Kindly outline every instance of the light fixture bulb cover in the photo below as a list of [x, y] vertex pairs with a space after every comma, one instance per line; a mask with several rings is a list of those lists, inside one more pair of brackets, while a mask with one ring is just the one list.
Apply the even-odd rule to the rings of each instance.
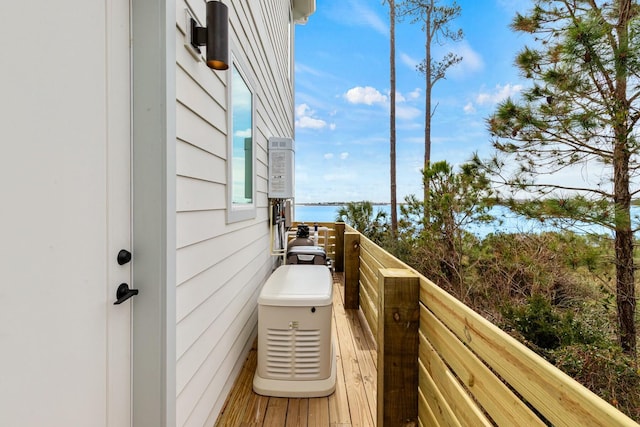
[[220, 1], [210, 1], [206, 3], [207, 17], [207, 37], [206, 62], [209, 67], [218, 70], [225, 70], [229, 68], [228, 61], [228, 9], [226, 5]]

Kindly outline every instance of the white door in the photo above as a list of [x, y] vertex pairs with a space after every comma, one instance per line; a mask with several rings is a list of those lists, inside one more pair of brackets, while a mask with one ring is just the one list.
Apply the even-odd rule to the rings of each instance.
[[[130, 0], [107, 0], [106, 38], [107, 76], [107, 112], [108, 144], [107, 191], [108, 220], [107, 232], [108, 240], [107, 259], [108, 271], [106, 301], [107, 323], [107, 364], [106, 368], [107, 394], [106, 406], [107, 418], [105, 425], [109, 427], [131, 426], [132, 383], [131, 379], [132, 355], [132, 312], [135, 296], [116, 304], [118, 287], [136, 289], [135, 284], [131, 282], [133, 257], [131, 253], [132, 243], [132, 212], [131, 201], [132, 177], [131, 82], [130, 17]], [[119, 255], [129, 255], [123, 258]]]
[[61, 2], [3, 2], [0, 6], [0, 26], [6, 34], [21, 34], [19, 39], [3, 37], [0, 46], [4, 58], [0, 79], [0, 258], [0, 426], [15, 427], [58, 426], [127, 427], [131, 421], [131, 311], [136, 298], [115, 306], [116, 290], [121, 283], [131, 284], [131, 262], [119, 266], [116, 258], [120, 249], [131, 249], [131, 182], [129, 0], [69, 0]]

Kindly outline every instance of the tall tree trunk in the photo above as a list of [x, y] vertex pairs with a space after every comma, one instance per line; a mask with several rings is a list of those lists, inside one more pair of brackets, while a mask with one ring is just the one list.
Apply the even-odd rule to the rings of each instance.
[[616, 28], [618, 44], [616, 58], [616, 85], [615, 90], [616, 106], [614, 114], [614, 133], [615, 137], [613, 159], [615, 219], [616, 289], [616, 296], [620, 343], [625, 352], [636, 356], [636, 339], [635, 312], [636, 308], [633, 251], [633, 235], [631, 224], [630, 203], [631, 205], [629, 168], [630, 154], [628, 147], [628, 126], [630, 106], [627, 97], [627, 80], [626, 53], [628, 49], [629, 40], [628, 29], [631, 16], [631, 0], [618, 0], [619, 12], [620, 16]]
[[[424, 164], [423, 169], [425, 171], [429, 168], [431, 156], [431, 134], [432, 102], [431, 98], [432, 94], [433, 79], [431, 63], [431, 48], [432, 40], [431, 15], [434, 4], [432, 0], [427, 13], [427, 18], [425, 22], [426, 45], [425, 46], [425, 136]], [[425, 225], [430, 223], [429, 197], [430, 193], [430, 183], [428, 178], [424, 178], [424, 219]]]
[[626, 132], [623, 128], [616, 131], [618, 137], [614, 151], [614, 175], [615, 233], [616, 281], [616, 297], [620, 344], [625, 352], [634, 356], [636, 351], [636, 338], [635, 315], [636, 307], [633, 251], [634, 247], [630, 208], [631, 200], [629, 189], [629, 152], [623, 139], [626, 140]]
[[629, 354], [635, 356], [636, 352], [636, 338], [635, 315], [636, 307], [633, 250], [633, 234], [630, 228], [630, 213], [628, 201], [623, 200], [625, 196], [623, 195], [616, 196], [616, 221], [620, 223], [616, 226], [615, 239], [615, 252], [617, 261], [616, 268], [616, 299], [618, 319], [620, 343], [624, 351]]
[[390, 14], [390, 106], [390, 186], [391, 220], [391, 228], [392, 236], [395, 240], [397, 234], [398, 225], [397, 206], [396, 167], [396, 77], [395, 54], [395, 0], [389, 0]]

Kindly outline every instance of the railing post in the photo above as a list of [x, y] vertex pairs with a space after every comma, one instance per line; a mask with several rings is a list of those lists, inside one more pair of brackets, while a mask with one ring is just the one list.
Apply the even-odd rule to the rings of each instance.
[[334, 268], [336, 272], [344, 272], [344, 244], [345, 222], [336, 222], [335, 225], [335, 241]]
[[359, 309], [359, 275], [360, 263], [359, 259], [360, 243], [360, 233], [356, 232], [344, 232], [344, 271], [345, 282], [344, 309]]
[[419, 296], [420, 288], [419, 277], [408, 269], [380, 269], [378, 273], [379, 299], [377, 340], [378, 349], [377, 415], [377, 427], [418, 426], [418, 345], [419, 315]]

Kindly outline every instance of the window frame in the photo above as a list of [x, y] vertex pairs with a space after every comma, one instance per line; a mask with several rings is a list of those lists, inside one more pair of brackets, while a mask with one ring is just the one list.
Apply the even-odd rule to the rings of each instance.
[[[227, 118], [227, 159], [226, 163], [227, 173], [227, 224], [254, 219], [256, 218], [256, 151], [257, 147], [256, 140], [256, 103], [257, 99], [255, 87], [253, 81], [246, 71], [248, 69], [244, 64], [242, 60], [232, 52], [228, 77], [227, 92], [228, 105]], [[233, 158], [234, 127], [233, 118], [233, 78], [235, 70], [242, 79], [251, 94], [251, 166], [252, 170], [251, 175], [251, 188], [252, 194], [251, 203], [244, 204], [234, 203], [233, 196], [233, 181], [234, 177]]]

